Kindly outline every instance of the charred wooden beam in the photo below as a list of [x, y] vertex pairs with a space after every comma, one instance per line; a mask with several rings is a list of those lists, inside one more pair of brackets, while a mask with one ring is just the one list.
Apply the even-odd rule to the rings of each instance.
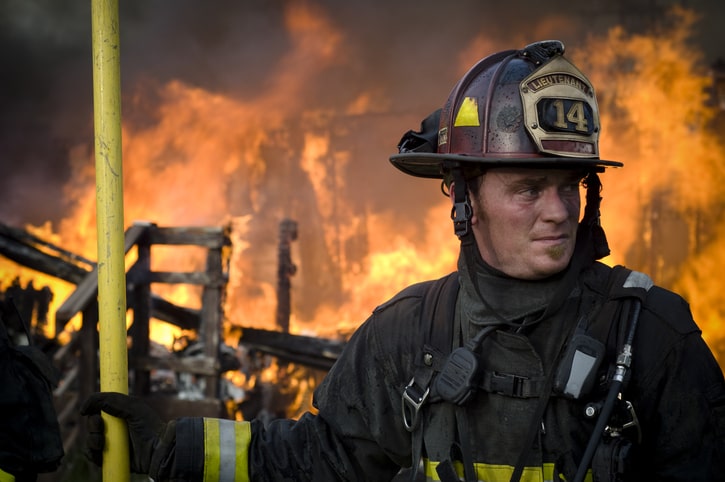
[[94, 265], [96, 264], [44, 241], [21, 229], [8, 226], [0, 222], [0, 254], [18, 264], [39, 272], [52, 275], [65, 281], [75, 284], [80, 283]]
[[190, 373], [198, 375], [215, 376], [219, 374], [220, 370], [220, 364], [217, 358], [202, 356], [183, 358], [163, 358], [147, 356], [137, 356], [129, 360], [130, 368], [138, 369], [148, 371], [158, 369], [166, 369], [178, 372]]
[[147, 404], [159, 414], [164, 414], [165, 418], [171, 420], [182, 417], [232, 418], [226, 409], [223, 402], [217, 398], [208, 398], [197, 400], [188, 400], [180, 399], [176, 397], [153, 394], [148, 396], [143, 397], [144, 402]]
[[[0, 254], [18, 264], [38, 272], [50, 275], [79, 286], [60, 308], [56, 314], [56, 332], [62, 331], [68, 321], [77, 313], [83, 309], [84, 303], [97, 296], [97, 286], [96, 263], [40, 239], [24, 230], [0, 223]], [[199, 328], [200, 311], [175, 305], [161, 297], [151, 294], [151, 312], [153, 317], [191, 331]], [[201, 232], [202, 239], [213, 245], [208, 239], [213, 234], [218, 235], [222, 228], [204, 230], [194, 228], [190, 230], [169, 228], [161, 230], [167, 238], [180, 244], [189, 238], [190, 231], [197, 235]], [[126, 252], [142, 238], [148, 226], [143, 224], [133, 224], [126, 233]], [[130, 269], [129, 276], [134, 277]]]
[[309, 367], [325, 370], [329, 370], [338, 358], [344, 347], [345, 343], [341, 341], [292, 334], [275, 331], [251, 328], [243, 328], [239, 343], [261, 352], [275, 356], [284, 361], [302, 364]]
[[289, 219], [285, 219], [280, 223], [278, 257], [278, 270], [277, 303], [276, 318], [277, 326], [284, 332], [289, 332], [289, 323], [291, 312], [291, 282], [290, 278], [296, 273], [296, 265], [292, 262], [291, 255], [291, 242], [297, 239], [297, 223]]
[[180, 306], [176, 305], [157, 295], [151, 294], [151, 313], [154, 318], [174, 325], [186, 330], [198, 330], [200, 323], [200, 310]]
[[212, 249], [221, 248], [232, 244], [228, 235], [229, 227], [161, 227], [155, 226], [154, 229], [149, 231], [148, 244], [175, 245], [190, 245], [201, 246]]
[[[97, 275], [95, 268], [84, 279], [56, 312], [56, 333], [62, 331], [66, 324], [92, 300], [97, 296]], [[200, 320], [200, 311], [176, 305], [157, 295], [151, 294], [151, 316], [184, 329], [196, 330], [199, 326]], [[130, 290], [127, 294], [127, 299], [132, 299], [134, 283], [129, 284]], [[129, 271], [131, 280], [135, 281], [132, 267]]]

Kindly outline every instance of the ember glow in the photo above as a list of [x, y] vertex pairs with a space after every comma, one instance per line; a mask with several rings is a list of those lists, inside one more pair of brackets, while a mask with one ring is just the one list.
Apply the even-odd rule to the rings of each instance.
[[[123, 153], [126, 221], [148, 220], [162, 226], [231, 225], [233, 249], [225, 312], [227, 327], [275, 328], [277, 225], [285, 217], [299, 222], [299, 239], [292, 244], [292, 258], [298, 269], [292, 280], [292, 332], [329, 337], [346, 336], [363, 321], [375, 307], [412, 282], [443, 276], [456, 268], [457, 244], [449, 218], [450, 202], [440, 194], [437, 182], [420, 179], [400, 197], [397, 184], [412, 185], [386, 161], [403, 132], [418, 125], [428, 111], [403, 114], [388, 111], [391, 102], [375, 84], [350, 86], [349, 95], [335, 104], [318, 102], [308, 94], [331, 70], [346, 66], [346, 32], [320, 9], [302, 4], [287, 8], [285, 19], [290, 45], [256, 95], [225, 95], [177, 80], [159, 83], [151, 79], [129, 88], [124, 100]], [[650, 272], [657, 283], [679, 290], [688, 300], [709, 344], [725, 354], [725, 302], [719, 294], [719, 273], [725, 266], [723, 213], [725, 149], [708, 126], [715, 113], [705, 94], [711, 81], [698, 53], [686, 42], [695, 21], [689, 12], [677, 11], [671, 28], [649, 35], [631, 35], [619, 28], [570, 48], [569, 54], [596, 86], [602, 112], [601, 157], [624, 162], [625, 168], [603, 175], [603, 220], [614, 255], [604, 261]], [[96, 252], [94, 166], [90, 144], [69, 151], [74, 174], [64, 190], [73, 207], [56, 226], [25, 227], [64, 248], [90, 258]], [[2, 280], [35, 280], [35, 286], [49, 285], [55, 294], [51, 314], [75, 287], [22, 269], [1, 258]], [[153, 270], [181, 271], [202, 268], [205, 259], [201, 253], [180, 253], [152, 252]], [[501, 43], [480, 34], [455, 61], [458, 74]], [[685, 231], [683, 244], [671, 249], [653, 214], [662, 212], [675, 217]], [[183, 306], [198, 307], [198, 293], [151, 286], [154, 291]], [[169, 347], [179, 332], [159, 322], [151, 331], [155, 340]], [[444, 102], [451, 85], [441, 85], [432, 107]]]

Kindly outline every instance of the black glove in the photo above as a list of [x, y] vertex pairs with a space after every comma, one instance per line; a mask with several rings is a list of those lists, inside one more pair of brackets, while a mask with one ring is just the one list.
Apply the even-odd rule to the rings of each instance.
[[88, 416], [88, 433], [86, 445], [86, 456], [97, 465], [102, 465], [102, 454], [105, 441], [104, 426], [100, 411], [125, 420], [128, 426], [131, 472], [151, 475], [154, 480], [164, 480], [168, 475], [173, 461], [175, 442], [175, 422], [165, 422], [147, 405], [138, 399], [119, 393], [105, 392], [91, 395], [84, 403], [80, 411], [81, 415]]

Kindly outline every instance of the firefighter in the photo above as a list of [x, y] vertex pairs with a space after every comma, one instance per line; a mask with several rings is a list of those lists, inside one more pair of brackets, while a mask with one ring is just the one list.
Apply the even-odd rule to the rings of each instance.
[[[706, 481], [725, 479], [725, 380], [682, 297], [654, 285], [647, 275], [597, 261], [610, 252], [599, 219], [601, 183], [597, 174], [623, 164], [598, 157], [599, 115], [593, 85], [565, 56], [561, 41], [545, 41], [491, 55], [476, 63], [456, 84], [443, 107], [424, 120], [419, 131], [406, 132], [390, 162], [412, 176], [440, 179], [451, 201], [454, 230], [461, 242], [458, 271], [441, 279], [413, 285], [378, 307], [357, 331], [314, 395], [317, 414], [305, 414], [298, 420], [276, 420], [269, 424], [191, 417], [165, 422], [134, 398], [112, 393], [93, 394], [81, 409], [97, 427], [88, 437], [90, 455], [98, 460], [104, 443], [98, 415], [101, 410], [128, 421], [134, 472], [148, 473], [155, 480], [234, 481], [255, 480], [373, 481], [394, 479], [407, 467], [407, 477], [447, 481], [651, 480]], [[586, 195], [581, 214], [580, 185]]]

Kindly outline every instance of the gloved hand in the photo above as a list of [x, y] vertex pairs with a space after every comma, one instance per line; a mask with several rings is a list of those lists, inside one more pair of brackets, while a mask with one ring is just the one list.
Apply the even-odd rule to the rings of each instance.
[[147, 405], [138, 399], [120, 393], [104, 392], [91, 395], [83, 404], [80, 410], [81, 415], [88, 416], [88, 432], [86, 454], [99, 467], [102, 463], [102, 454], [105, 442], [104, 425], [100, 413], [102, 411], [110, 415], [123, 419], [127, 422], [130, 442], [129, 447], [132, 472], [150, 475], [155, 480], [164, 480], [168, 475], [174, 454], [175, 440], [175, 422], [165, 422]]

